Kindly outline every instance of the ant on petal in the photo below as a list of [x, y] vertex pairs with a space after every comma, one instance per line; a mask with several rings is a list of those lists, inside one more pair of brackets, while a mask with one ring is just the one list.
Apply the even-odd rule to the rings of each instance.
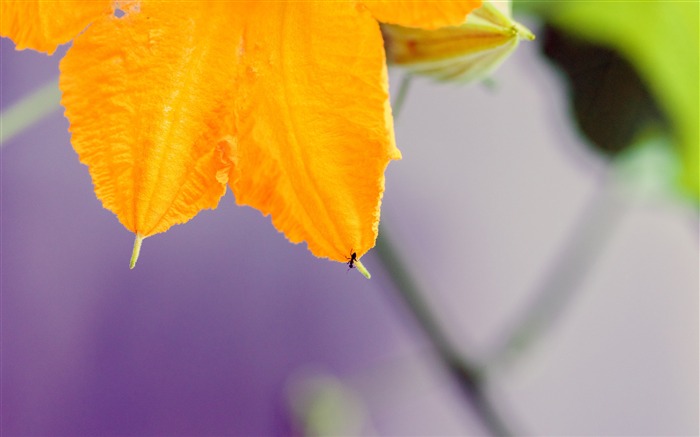
[[347, 260], [348, 270], [355, 268], [364, 276], [368, 279], [370, 279], [371, 275], [369, 272], [359, 260], [356, 253], [352, 249], [350, 257], [346, 257]]
[[357, 262], [357, 257], [356, 252], [352, 251], [350, 258], [346, 257], [347, 260], [348, 258], [348, 263], [349, 269], [355, 268], [354, 263]]

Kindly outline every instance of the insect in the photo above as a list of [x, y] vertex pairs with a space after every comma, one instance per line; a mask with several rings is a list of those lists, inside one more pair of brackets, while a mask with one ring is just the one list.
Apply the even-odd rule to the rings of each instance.
[[356, 252], [353, 251], [350, 257], [345, 257], [349, 260], [348, 263], [349, 268], [351, 269], [355, 267], [354, 265], [357, 261], [357, 256]]
[[347, 264], [349, 268], [348, 270], [355, 268], [364, 276], [368, 279], [372, 278], [371, 277], [370, 273], [358, 259], [356, 253], [352, 249], [350, 257], [345, 257], [348, 261]]

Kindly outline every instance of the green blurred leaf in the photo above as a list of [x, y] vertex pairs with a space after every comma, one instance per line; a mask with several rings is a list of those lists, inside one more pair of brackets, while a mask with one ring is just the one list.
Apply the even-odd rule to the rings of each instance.
[[645, 198], [652, 198], [656, 196], [671, 197], [677, 192], [674, 185], [680, 172], [680, 163], [669, 144], [666, 137], [661, 136], [655, 137], [651, 137], [638, 141], [634, 147], [622, 153], [615, 161], [615, 171], [619, 181], [626, 187], [630, 194]]
[[683, 170], [679, 179], [680, 187], [696, 201], [700, 201], [700, 69], [699, 65], [700, 43], [700, 1], [601, 1], [518, 2], [518, 9], [536, 13], [558, 28], [589, 41], [615, 49], [635, 67], [666, 115], [673, 128], [675, 146], [682, 158]]
[[330, 375], [320, 373], [316, 374], [299, 374], [292, 381], [289, 388], [289, 399], [292, 412], [302, 435], [311, 437], [360, 435], [367, 422], [365, 407], [357, 394], [339, 379]]

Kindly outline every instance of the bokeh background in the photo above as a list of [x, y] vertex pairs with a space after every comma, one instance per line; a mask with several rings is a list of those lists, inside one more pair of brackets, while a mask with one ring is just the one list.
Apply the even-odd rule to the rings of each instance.
[[[1, 403], [2, 436], [175, 435], [300, 435], [312, 431], [340, 435], [480, 435], [488, 432], [445, 369], [375, 253], [362, 258], [374, 277], [369, 281], [343, 265], [314, 258], [303, 245], [292, 245], [257, 211], [237, 205], [229, 192], [215, 211], [205, 211], [188, 223], [146, 240], [136, 270], [127, 269], [133, 238], [95, 198], [87, 169], [77, 161], [61, 110], [3, 144], [1, 166]], [[397, 140], [405, 158], [388, 166], [381, 231], [390, 237], [447, 335], [465, 357], [489, 364], [508, 331], [533, 304], [542, 309], [541, 328], [522, 347], [488, 365], [487, 393], [514, 433], [534, 435], [698, 435], [698, 280], [698, 211], [694, 205], [646, 183], [637, 167], [667, 159], [653, 150], [632, 164], [631, 176], [593, 148], [572, 118], [565, 76], [542, 56], [541, 41], [522, 44], [486, 85], [459, 86], [414, 79], [397, 124]], [[0, 41], [2, 108], [6, 109], [58, 75], [58, 64], [65, 47], [51, 58], [31, 51], [15, 52], [12, 41]], [[539, 303], [538, 297], [548, 287], [561, 290]], [[397, 69], [390, 77], [394, 92], [403, 76]], [[525, 22], [539, 36], [543, 30], [540, 21]]]

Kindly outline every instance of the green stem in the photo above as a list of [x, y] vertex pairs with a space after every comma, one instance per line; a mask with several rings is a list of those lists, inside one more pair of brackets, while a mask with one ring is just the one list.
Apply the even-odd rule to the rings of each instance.
[[140, 235], [141, 234], [136, 234], [136, 235], [132, 252], [132, 255], [130, 261], [130, 269], [134, 269], [138, 259], [142, 245], [143, 239], [146, 238]]
[[14, 137], [60, 108], [60, 91], [58, 87], [58, 79], [54, 78], [23, 98], [18, 102], [9, 107], [0, 114], [0, 147], [2, 147]]
[[486, 381], [481, 367], [463, 358], [459, 352], [454, 348], [422, 297], [423, 294], [412, 277], [387, 235], [386, 229], [382, 228], [375, 249], [384, 269], [406, 306], [426, 335], [440, 360], [450, 375], [454, 378], [466, 399], [472, 407], [476, 411], [484, 426], [492, 436], [508, 436], [513, 435], [488, 395], [486, 389]]
[[[423, 294], [388, 237], [386, 230], [382, 225], [375, 249], [384, 269], [405, 305], [424, 332], [435, 350], [437, 356], [447, 371], [455, 381], [469, 404], [477, 414], [486, 430], [493, 436], [503, 437], [513, 435], [508, 426], [486, 392], [485, 373], [481, 367], [464, 358], [452, 345], [447, 336], [422, 297]], [[395, 124], [402, 111], [413, 77], [410, 73], [405, 73], [392, 106]]]
[[355, 261], [355, 266], [360, 273], [365, 277], [368, 279], [371, 279], [371, 275], [370, 273], [364, 265], [358, 260]]
[[392, 104], [392, 111], [395, 123], [396, 123], [403, 108], [405, 103], [408, 92], [412, 83], [413, 75], [409, 73], [405, 73], [402, 78], [397, 94]]
[[532, 295], [533, 299], [501, 336], [488, 361], [489, 370], [502, 366], [512, 365], [515, 360], [542, 339], [568, 308], [580, 289], [580, 286], [594, 265], [627, 208], [616, 189], [614, 170], [611, 166], [603, 181], [602, 186], [583, 211], [572, 231], [568, 240], [561, 249], [550, 267], [547, 275]]

